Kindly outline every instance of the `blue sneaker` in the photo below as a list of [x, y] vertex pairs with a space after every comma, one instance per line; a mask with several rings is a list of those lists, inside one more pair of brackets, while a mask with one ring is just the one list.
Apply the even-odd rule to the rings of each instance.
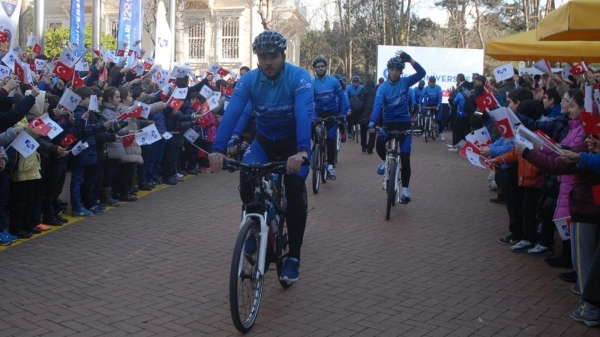
[[410, 196], [406, 194], [402, 194], [400, 198], [400, 203], [403, 204], [408, 204], [411, 200]]
[[5, 232], [0, 232], [0, 245], [3, 246], [8, 246], [12, 244], [13, 242], [10, 238], [5, 235], [4, 236]]
[[0, 235], [2, 235], [10, 239], [12, 241], [10, 242], [15, 242], [19, 239], [18, 237], [13, 235], [9, 233], [5, 230], [6, 231], [0, 232]]
[[94, 213], [90, 211], [85, 208], [82, 207], [80, 210], [73, 210], [72, 215], [76, 217], [86, 217], [94, 215], [92, 214]]
[[104, 210], [105, 209], [103, 209], [97, 205], [89, 208], [89, 212], [90, 211], [94, 214], [100, 215], [98, 214], [103, 214]]
[[385, 171], [385, 167], [386, 165], [385, 161], [381, 161], [383, 162], [378, 166], [377, 170], [377, 174], [380, 175], [384, 175]]
[[244, 252], [247, 256], [251, 256], [255, 254], [257, 250], [257, 242], [256, 237], [252, 234], [250, 234], [247, 238], [244, 245]]
[[298, 280], [299, 274], [299, 266], [300, 264], [298, 259], [294, 258], [288, 258], [285, 262], [284, 267], [282, 271], [279, 279], [282, 281], [292, 282], [296, 282]]
[[596, 317], [591, 317], [589, 318], [582, 315], [580, 309], [578, 309], [571, 312], [570, 317], [574, 320], [578, 322], [581, 322], [585, 324], [590, 327], [600, 326], [600, 320]]

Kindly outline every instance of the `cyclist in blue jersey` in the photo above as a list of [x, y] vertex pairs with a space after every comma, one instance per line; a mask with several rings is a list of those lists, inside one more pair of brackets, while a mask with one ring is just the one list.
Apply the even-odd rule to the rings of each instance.
[[411, 96], [411, 98], [413, 109], [411, 112], [412, 116], [419, 112], [420, 105], [421, 103], [421, 99], [422, 93], [424, 89], [425, 83], [423, 80], [420, 80], [417, 87], [412, 89]]
[[[408, 106], [408, 89], [425, 76], [426, 71], [405, 52], [397, 51], [396, 56], [387, 61], [388, 79], [378, 89], [376, 95], [372, 113], [369, 122], [369, 128], [370, 132], [374, 132], [374, 127], [378, 120], [379, 115], [383, 109], [383, 124], [386, 129], [391, 130], [403, 131], [411, 129], [411, 116]], [[411, 173], [410, 160], [410, 156], [412, 141], [412, 135], [407, 135], [401, 141], [401, 152], [400, 156], [402, 168], [401, 175], [402, 182], [401, 203], [406, 204], [411, 201], [408, 189]], [[376, 150], [383, 163], [377, 169], [378, 174], [383, 175], [385, 166], [386, 148], [386, 142], [391, 139], [388, 135], [384, 134], [376, 140]], [[416, 73], [407, 77], [401, 77], [406, 62], [410, 63]]]
[[[251, 102], [256, 124], [256, 136], [243, 157], [243, 163], [259, 163], [282, 160], [287, 160], [287, 173], [284, 180], [287, 203], [287, 220], [289, 239], [289, 258], [285, 261], [280, 280], [290, 282], [296, 282], [299, 276], [300, 252], [306, 226], [307, 206], [305, 180], [309, 172], [309, 166], [301, 166], [309, 157], [311, 142], [311, 115], [314, 104], [314, 95], [309, 74], [303, 69], [285, 62], [287, 41], [280, 33], [268, 30], [261, 33], [255, 38], [252, 48], [258, 59], [258, 68], [248, 72], [239, 79], [226, 112], [220, 124], [209, 160], [213, 171], [217, 172], [222, 169], [226, 148], [238, 120], [243, 112], [247, 102]], [[253, 198], [253, 191], [248, 174], [242, 171], [240, 175], [240, 194], [243, 202], [250, 202]], [[252, 255], [257, 249], [256, 240], [248, 239], [245, 245], [245, 252]]]
[[[435, 107], [436, 120], [438, 124], [438, 127], [441, 140], [445, 140], [441, 121], [442, 119], [442, 90], [440, 86], [436, 84], [436, 79], [434, 76], [430, 76], [428, 82], [428, 86], [424, 88], [421, 94], [421, 107]], [[427, 112], [424, 108], [421, 112], [422, 114], [426, 114]]]
[[[327, 60], [322, 57], [316, 57], [312, 64], [314, 72], [316, 76], [313, 80], [314, 100], [314, 109], [319, 118], [325, 118], [335, 116], [345, 116], [346, 111], [342, 111], [347, 101], [347, 96], [345, 96], [345, 92], [342, 88], [341, 81], [332, 76], [327, 75]], [[338, 121], [326, 121], [325, 125], [328, 131], [326, 143], [328, 164], [327, 167], [329, 177], [334, 180], [336, 179], [336, 174], [333, 168], [336, 148], [336, 136], [338, 128]], [[349, 109], [347, 106], [345, 109]]]

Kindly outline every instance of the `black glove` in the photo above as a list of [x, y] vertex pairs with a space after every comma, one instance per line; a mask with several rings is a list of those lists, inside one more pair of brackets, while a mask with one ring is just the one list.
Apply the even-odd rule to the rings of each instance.
[[400, 54], [400, 58], [402, 62], [410, 62], [412, 59], [410, 55], [405, 52], [401, 52]]

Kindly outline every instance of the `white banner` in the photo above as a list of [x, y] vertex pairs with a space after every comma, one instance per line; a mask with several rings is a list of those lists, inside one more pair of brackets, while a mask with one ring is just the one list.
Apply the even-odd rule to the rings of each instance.
[[169, 27], [166, 16], [166, 9], [162, 0], [159, 3], [156, 19], [156, 30], [154, 42], [156, 43], [155, 48], [155, 57], [154, 64], [161, 65], [163, 69], [170, 69], [171, 61], [171, 52], [174, 47], [174, 41], [171, 41], [171, 30]]
[[[426, 83], [429, 76], [435, 76], [437, 80], [436, 84], [440, 86], [444, 97], [449, 97], [449, 89], [456, 85], [456, 75], [460, 73], [464, 74], [467, 81], [472, 82], [472, 73], [477, 73], [482, 74], [484, 67], [484, 53], [482, 49], [467, 49], [445, 48], [421, 47], [399, 46], [388, 46], [378, 45], [377, 78], [383, 77], [387, 79], [387, 63], [390, 58], [394, 57], [397, 51], [401, 50], [407, 53], [425, 69], [426, 75], [424, 79]], [[402, 75], [404, 77], [416, 73], [410, 64], [407, 63]]]
[[19, 42], [16, 40], [16, 36], [20, 14], [22, 0], [12, 0], [8, 1], [4, 0], [0, 0], [0, 24], [2, 27], [2, 32], [8, 35], [5, 42], [0, 43], [0, 55], [4, 55], [15, 46]]

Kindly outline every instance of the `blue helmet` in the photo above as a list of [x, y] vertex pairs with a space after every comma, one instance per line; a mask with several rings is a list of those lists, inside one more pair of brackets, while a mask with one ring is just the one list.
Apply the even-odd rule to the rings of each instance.
[[253, 51], [255, 54], [274, 53], [285, 51], [287, 47], [287, 42], [285, 37], [281, 34], [275, 31], [267, 30], [259, 34], [255, 39], [252, 46]]
[[319, 63], [324, 63], [327, 67], [328, 63], [327, 60], [323, 57], [319, 56], [315, 58], [312, 63], [312, 66], [315, 67], [315, 65]]
[[339, 79], [343, 82], [347, 82], [347, 78], [343, 76]]
[[401, 58], [399, 57], [392, 57], [387, 63], [387, 68], [397, 68], [401, 70], [403, 70], [405, 67], [405, 63], [401, 61]]
[[358, 75], [354, 75], [353, 77], [352, 75], [352, 82], [360, 82], [360, 77]]
[[337, 80], [341, 80], [341, 75], [337, 74], [333, 74], [332, 77], [336, 78]]

